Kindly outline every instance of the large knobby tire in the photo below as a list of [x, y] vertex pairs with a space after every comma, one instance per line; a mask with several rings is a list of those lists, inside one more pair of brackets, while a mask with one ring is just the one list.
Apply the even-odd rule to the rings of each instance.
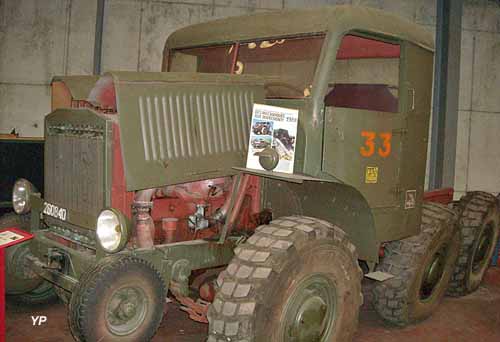
[[489, 265], [496, 244], [498, 240], [500, 228], [499, 224], [499, 207], [498, 200], [492, 195], [487, 192], [470, 192], [463, 196], [455, 207], [459, 217], [459, 227], [461, 231], [462, 237], [459, 255], [447, 293], [448, 295], [456, 297], [465, 295], [472, 292], [478, 288]]
[[455, 212], [437, 203], [424, 203], [422, 209], [422, 216], [421, 231], [419, 235], [388, 243], [385, 247], [385, 255], [376, 269], [391, 274], [395, 277], [376, 284], [373, 290], [373, 301], [375, 309], [382, 318], [391, 323], [402, 326], [425, 319], [431, 315], [439, 304], [445, 294], [458, 254], [460, 239], [460, 232], [457, 225], [457, 218]]
[[84, 273], [72, 294], [69, 306], [69, 326], [74, 337], [80, 341], [112, 341], [116, 340], [131, 341], [149, 341], [155, 334], [163, 318], [163, 310], [166, 294], [164, 283], [159, 273], [149, 262], [136, 257], [115, 255], [101, 259], [97, 265]]
[[[5, 257], [6, 263], [5, 271], [6, 293], [10, 299], [18, 303], [29, 305], [39, 305], [51, 303], [57, 301], [57, 296], [51, 283], [44, 280], [32, 272], [26, 264], [27, 260], [25, 258], [29, 253], [29, 242], [25, 242], [6, 249]], [[7, 213], [0, 218], [0, 229], [15, 227], [25, 230], [29, 230], [29, 215], [18, 215], [14, 213]]]
[[257, 228], [255, 233], [244, 243], [235, 249], [235, 256], [226, 269], [218, 276], [216, 296], [208, 311], [209, 329], [208, 342], [252, 342], [349, 341], [357, 328], [359, 308], [362, 303], [361, 284], [362, 273], [357, 261], [357, 254], [354, 246], [341, 229], [325, 221], [308, 217], [291, 216], [278, 219]]

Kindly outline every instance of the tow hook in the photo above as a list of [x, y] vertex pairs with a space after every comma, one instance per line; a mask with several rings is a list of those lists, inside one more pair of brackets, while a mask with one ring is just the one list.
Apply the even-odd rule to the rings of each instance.
[[47, 259], [48, 257], [47, 265], [44, 265], [43, 268], [48, 269], [56, 270], [62, 273], [67, 274], [68, 274], [69, 268], [68, 256], [59, 250], [55, 248], [52, 248], [48, 250]]

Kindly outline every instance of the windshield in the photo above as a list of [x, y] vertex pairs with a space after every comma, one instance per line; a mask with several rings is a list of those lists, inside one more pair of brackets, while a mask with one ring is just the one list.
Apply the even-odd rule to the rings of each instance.
[[254, 74], [266, 77], [266, 98], [303, 98], [310, 95], [314, 75], [324, 38], [324, 34], [304, 37], [280, 38], [265, 40], [256, 40], [251, 42], [237, 43], [206, 47], [199, 47], [174, 50], [169, 61], [169, 71], [214, 73]]

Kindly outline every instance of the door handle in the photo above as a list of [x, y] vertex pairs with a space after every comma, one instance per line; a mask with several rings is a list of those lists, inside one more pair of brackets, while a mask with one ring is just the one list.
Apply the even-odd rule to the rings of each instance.
[[410, 102], [410, 110], [415, 110], [415, 88], [409, 88]]

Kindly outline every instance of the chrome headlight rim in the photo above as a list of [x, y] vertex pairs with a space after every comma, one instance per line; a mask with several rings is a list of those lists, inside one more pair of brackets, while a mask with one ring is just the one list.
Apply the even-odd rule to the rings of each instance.
[[[111, 254], [119, 252], [125, 247], [129, 240], [130, 234], [130, 225], [128, 220], [124, 214], [115, 208], [105, 208], [99, 213], [96, 224], [96, 239], [99, 246], [104, 252]], [[108, 229], [114, 229], [117, 234], [118, 238], [114, 243], [110, 243], [110, 241], [102, 241], [106, 238], [110, 239], [110, 237], [105, 235], [112, 233]], [[114, 220], [113, 224], [117, 224], [113, 227], [109, 226], [109, 221], [107, 228], [105, 220]]]
[[30, 198], [32, 194], [37, 193], [35, 186], [29, 181], [23, 178], [19, 178], [15, 183], [13, 187], [12, 194], [12, 206], [15, 212], [20, 215], [26, 214], [31, 211], [31, 200]]

